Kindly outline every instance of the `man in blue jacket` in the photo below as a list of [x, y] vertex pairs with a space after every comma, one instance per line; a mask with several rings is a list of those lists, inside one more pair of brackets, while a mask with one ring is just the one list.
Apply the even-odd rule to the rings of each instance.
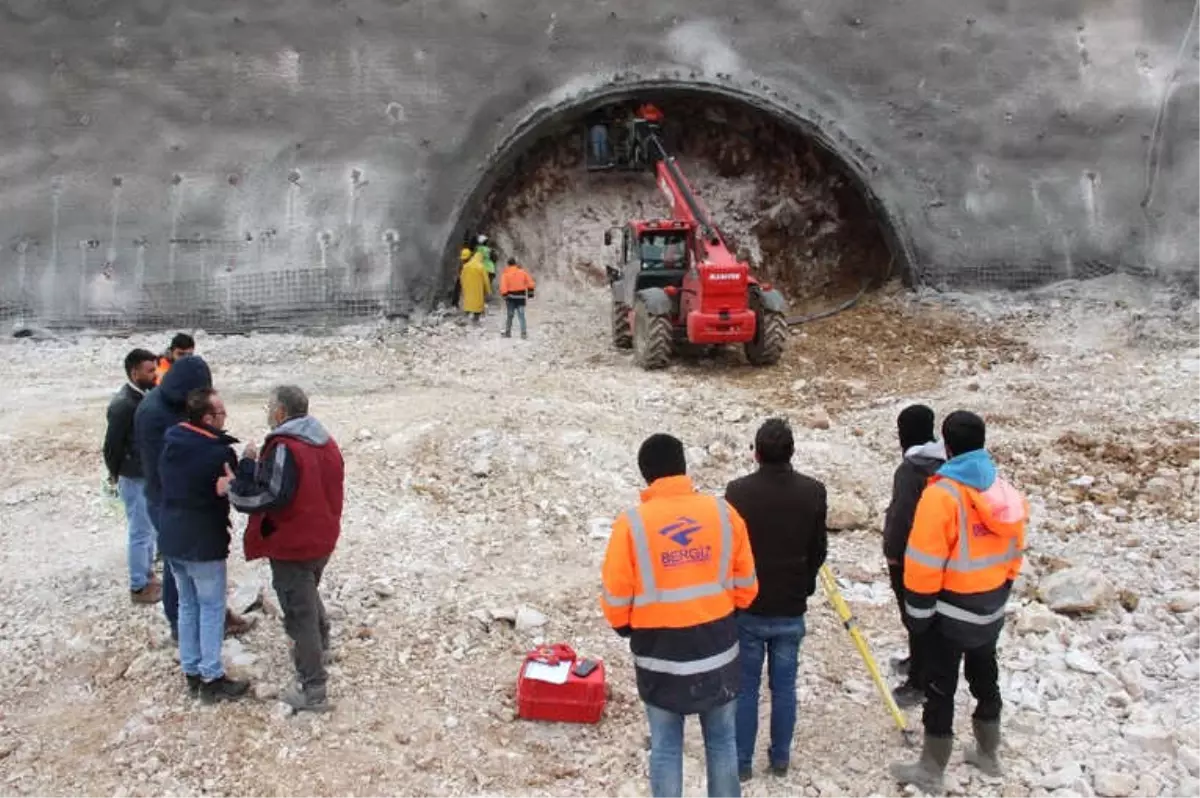
[[231, 445], [238, 441], [223, 431], [226, 414], [222, 399], [213, 388], [200, 388], [189, 393], [186, 402], [186, 421], [167, 430], [159, 464], [161, 529], [158, 546], [169, 565], [178, 590], [178, 634], [180, 661], [189, 691], [206, 703], [239, 699], [247, 693], [248, 683], [227, 678], [221, 657], [226, 609], [227, 564], [230, 542], [230, 504], [217, 482], [227, 469], [238, 463]]
[[[185, 401], [191, 391], [212, 386], [211, 371], [202, 357], [193, 355], [179, 358], [165, 375], [157, 388], [149, 392], [138, 406], [134, 416], [134, 436], [143, 472], [145, 500], [150, 520], [160, 540], [164, 531], [161, 517], [162, 501], [162, 482], [159, 472], [159, 464], [164, 444], [164, 436], [169, 428], [185, 420]], [[162, 581], [162, 598], [164, 613], [170, 625], [172, 637], [178, 640], [178, 596], [169, 563], [164, 558]], [[241, 634], [250, 628], [251, 624], [229, 612], [226, 618], [226, 634]]]

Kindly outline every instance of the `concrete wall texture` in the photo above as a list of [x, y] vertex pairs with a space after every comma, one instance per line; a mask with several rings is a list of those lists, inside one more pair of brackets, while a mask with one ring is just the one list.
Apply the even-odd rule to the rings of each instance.
[[935, 285], [1022, 284], [1114, 270], [1193, 276], [1199, 266], [1197, 4], [1184, 0], [561, 0], [0, 0], [0, 305], [6, 314], [50, 323], [99, 319], [175, 323], [200, 307], [253, 324], [273, 307], [365, 309], [382, 300], [393, 312], [433, 301], [447, 289], [454, 265], [446, 260], [504, 146], [522, 146], [539, 120], [605, 91], [669, 82], [721, 87], [808, 126], [842, 155], [885, 212], [914, 279]]

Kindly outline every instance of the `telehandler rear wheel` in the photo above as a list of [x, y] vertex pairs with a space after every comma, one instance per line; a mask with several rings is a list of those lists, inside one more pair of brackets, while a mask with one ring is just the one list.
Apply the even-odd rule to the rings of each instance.
[[623, 303], [614, 302], [612, 309], [612, 338], [614, 346], [619, 349], [630, 349], [633, 345], [633, 337], [629, 317], [629, 307]]
[[637, 301], [634, 307], [634, 321], [633, 342], [635, 362], [643, 369], [652, 370], [665, 368], [670, 361], [673, 347], [673, 329], [670, 317], [650, 315], [643, 302]]
[[755, 338], [744, 345], [744, 351], [748, 361], [754, 366], [766, 366], [775, 365], [781, 358], [788, 335], [788, 329], [785, 317], [782, 313], [766, 311], [759, 309], [756, 315], [757, 328]]

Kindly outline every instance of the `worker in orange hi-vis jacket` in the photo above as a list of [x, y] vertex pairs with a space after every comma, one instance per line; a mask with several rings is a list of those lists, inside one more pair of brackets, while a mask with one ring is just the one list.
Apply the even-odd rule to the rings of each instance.
[[528, 300], [533, 298], [536, 286], [533, 277], [517, 263], [516, 259], [510, 257], [500, 279], [500, 293], [506, 304], [506, 318], [503, 337], [510, 338], [514, 315], [519, 319], [521, 339], [527, 338], [527, 329], [525, 307]]
[[621, 515], [614, 523], [603, 567], [601, 606], [610, 625], [631, 644], [639, 694], [645, 705], [651, 733], [650, 784], [653, 796], [681, 796], [684, 716], [699, 715], [705, 744], [709, 795], [739, 796], [735, 717], [739, 684], [737, 610], [748, 608], [758, 593], [753, 557], [744, 520], [723, 499], [697, 492], [687, 475], [683, 443], [671, 436], [658, 433], [645, 440], [638, 453], [638, 466], [649, 487], [641, 493], [642, 503]]
[[941, 426], [947, 458], [925, 488], [916, 509], [904, 559], [904, 610], [913, 630], [924, 638], [927, 671], [923, 750], [917, 763], [892, 765], [892, 776], [901, 783], [915, 785], [926, 793], [939, 794], [952, 748], [954, 701], [961, 666], [977, 703], [971, 720], [976, 745], [967, 751], [966, 761], [993, 777], [1001, 774], [998, 756], [1002, 702], [998, 681], [997, 646], [1009, 593], [1022, 565], [1028, 502], [1012, 485], [999, 476], [985, 445], [985, 423], [979, 416], [963, 410], [948, 415]]
[[185, 333], [177, 333], [172, 339], [166, 352], [159, 358], [156, 368], [156, 385], [161, 383], [163, 377], [175, 362], [181, 358], [194, 354], [195, 346], [195, 341], [193, 337]]

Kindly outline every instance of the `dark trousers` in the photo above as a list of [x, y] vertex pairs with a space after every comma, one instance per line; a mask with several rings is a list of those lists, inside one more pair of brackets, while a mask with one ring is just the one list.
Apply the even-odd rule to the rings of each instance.
[[926, 735], [937, 737], [949, 737], [953, 735], [954, 701], [961, 664], [972, 695], [977, 701], [972, 718], [983, 721], [998, 721], [1001, 714], [1002, 702], [998, 679], [996, 642], [977, 648], [965, 649], [959, 644], [941, 634], [936, 625], [925, 635], [928, 671], [923, 721]]
[[162, 561], [162, 602], [164, 614], [168, 621], [173, 639], [178, 637], [178, 608], [179, 602], [177, 585], [168, 558], [164, 557]]
[[293, 642], [293, 660], [300, 683], [305, 689], [324, 687], [327, 677], [322, 655], [329, 646], [329, 625], [324, 606], [318, 590], [321, 577], [329, 560], [328, 556], [314, 560], [296, 561], [270, 560], [273, 584], [284, 616], [285, 631]]
[[888, 568], [891, 585], [899, 608], [902, 622], [908, 632], [909, 664], [909, 673], [907, 682], [917, 688], [923, 690], [926, 686], [927, 657], [923, 647], [922, 635], [914, 633], [911, 628], [911, 623], [904, 610], [904, 581], [903, 564], [895, 565], [889, 564]]

